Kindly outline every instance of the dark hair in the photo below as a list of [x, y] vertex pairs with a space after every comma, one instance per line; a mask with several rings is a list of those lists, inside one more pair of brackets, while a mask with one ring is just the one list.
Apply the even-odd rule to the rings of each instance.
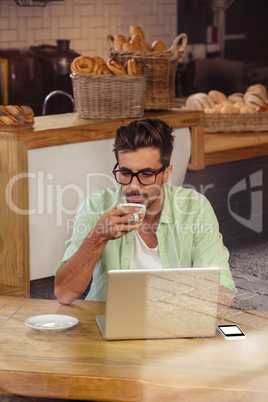
[[139, 120], [135, 120], [128, 124], [120, 126], [116, 131], [116, 135], [113, 149], [118, 162], [118, 151], [134, 151], [140, 148], [146, 148], [151, 147], [159, 149], [160, 155], [161, 163], [167, 166], [170, 164], [170, 160], [173, 148], [174, 137], [172, 134], [173, 128], [168, 126], [164, 121], [156, 118], [153, 119], [149, 118]]

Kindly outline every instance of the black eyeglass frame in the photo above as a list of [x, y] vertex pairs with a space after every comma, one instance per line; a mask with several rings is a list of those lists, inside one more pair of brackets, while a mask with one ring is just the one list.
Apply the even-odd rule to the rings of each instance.
[[155, 184], [156, 180], [156, 177], [167, 168], [167, 165], [163, 165], [159, 170], [150, 170], [150, 173], [154, 174], [155, 176], [154, 182], [149, 184], [143, 184], [140, 180], [139, 175], [140, 173], [149, 172], [149, 170], [147, 169], [142, 169], [135, 173], [131, 171], [129, 171], [129, 173], [131, 176], [130, 181], [127, 183], [121, 183], [121, 182], [117, 180], [116, 173], [121, 171], [119, 170], [121, 169], [116, 169], [118, 165], [118, 163], [117, 162], [113, 169], [113, 173], [117, 182], [122, 185], [128, 185], [132, 182], [133, 178], [133, 177], [137, 177], [138, 180], [141, 185], [145, 186], [149, 186]]

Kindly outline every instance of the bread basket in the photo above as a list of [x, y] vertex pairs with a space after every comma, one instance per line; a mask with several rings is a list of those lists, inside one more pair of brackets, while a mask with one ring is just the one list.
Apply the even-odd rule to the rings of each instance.
[[[165, 51], [133, 51], [135, 50], [118, 51], [114, 49], [114, 37], [108, 34], [107, 39], [110, 57], [115, 57], [120, 63], [124, 64], [129, 59], [134, 58], [141, 69], [147, 80], [147, 83], [145, 97], [145, 110], [155, 109], [162, 110], [173, 108], [175, 104], [175, 81], [178, 64], [184, 55], [188, 39], [186, 34], [184, 32], [175, 38], [171, 47]], [[177, 51], [177, 48], [181, 40], [183, 42]]]
[[210, 133], [217, 133], [240, 132], [249, 132], [253, 131], [255, 132], [268, 131], [268, 112], [258, 112], [260, 113], [244, 114], [237, 113], [235, 114], [210, 114], [204, 113], [203, 118], [203, 123], [205, 132]]
[[142, 117], [144, 113], [145, 90], [146, 86], [146, 78], [142, 75], [85, 75], [71, 74], [70, 76], [72, 81], [75, 105], [78, 115], [83, 118], [102, 119], [100, 118], [111, 119], [134, 117]]

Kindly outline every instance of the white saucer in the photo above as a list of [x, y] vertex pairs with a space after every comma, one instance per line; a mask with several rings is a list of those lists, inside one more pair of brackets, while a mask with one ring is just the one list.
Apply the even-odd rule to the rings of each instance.
[[31, 328], [38, 331], [45, 332], [58, 332], [63, 331], [70, 328], [74, 326], [78, 323], [77, 319], [73, 317], [65, 315], [59, 315], [47, 314], [45, 315], [40, 315], [36, 316], [26, 319], [24, 323]]

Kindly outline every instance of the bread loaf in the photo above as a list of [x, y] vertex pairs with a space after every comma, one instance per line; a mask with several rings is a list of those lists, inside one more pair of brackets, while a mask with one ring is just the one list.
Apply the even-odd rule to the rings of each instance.
[[234, 103], [239, 102], [243, 102], [244, 104], [244, 94], [242, 93], [234, 93], [228, 96], [228, 100], [229, 100]]
[[263, 103], [266, 101], [267, 97], [267, 90], [265, 86], [261, 84], [256, 84], [248, 87], [246, 93], [254, 93], [254, 94], [259, 96], [260, 99], [262, 99]]
[[225, 114], [230, 114], [235, 113], [236, 110], [235, 109], [232, 103], [227, 101], [225, 103], [224, 101], [221, 105], [220, 113]]
[[262, 105], [264, 102], [263, 98], [262, 97], [259, 93], [251, 92], [246, 92], [244, 96], [244, 99], [245, 105], [252, 107], [256, 107], [255, 108]]
[[163, 41], [157, 40], [153, 42], [151, 46], [151, 50], [154, 51], [166, 51], [166, 47], [164, 43], [162, 42]]
[[246, 106], [245, 105], [243, 101], [238, 101], [234, 103], [233, 104], [233, 105], [237, 113], [239, 113], [242, 107]]
[[22, 106], [10, 105], [6, 106], [0, 105], [0, 125], [10, 126], [14, 125], [15, 126], [21, 126], [25, 124], [30, 124], [34, 123], [34, 113], [31, 107], [27, 106]]
[[212, 90], [208, 92], [208, 96], [211, 98], [214, 104], [220, 104], [227, 100], [227, 98], [225, 94], [219, 91], [215, 90]]
[[245, 114], [257, 113], [257, 108], [253, 108], [249, 106], [245, 105], [241, 107], [239, 111], [240, 113]]
[[210, 97], [205, 93], [200, 92], [189, 96], [186, 101], [186, 107], [187, 109], [196, 110], [202, 110], [210, 108], [213, 108], [214, 104]]

